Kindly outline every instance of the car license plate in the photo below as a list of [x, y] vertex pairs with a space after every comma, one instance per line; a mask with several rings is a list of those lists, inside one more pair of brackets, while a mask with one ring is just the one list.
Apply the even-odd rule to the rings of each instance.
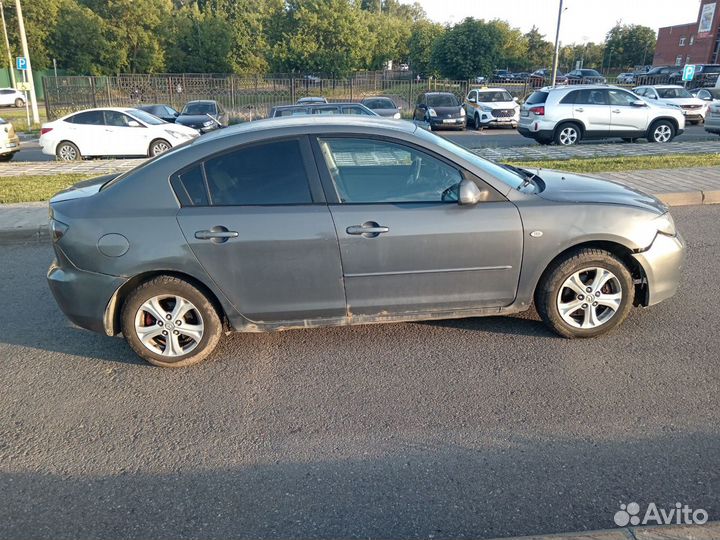
[[449, 124], [451, 123], [455, 123], [456, 120], [454, 119], [443, 119], [443, 123]]
[[525, 110], [522, 110], [521, 112], [521, 116], [524, 117], [528, 117], [529, 115], [529, 111]]
[[17, 143], [10, 143], [6, 146], [9, 148], [15, 148], [17, 145]]

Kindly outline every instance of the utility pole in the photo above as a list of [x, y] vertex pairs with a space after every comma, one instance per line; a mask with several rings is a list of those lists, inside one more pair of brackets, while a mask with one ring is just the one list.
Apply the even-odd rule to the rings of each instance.
[[9, 70], [10, 72], [12, 83], [14, 89], [16, 85], [15, 71], [12, 58], [7, 31], [6, 23], [4, 15], [4, 7], [1, 0], [0, 1], [0, 15], [2, 19], [2, 24], [4, 36], [5, 45], [7, 54]]
[[33, 121], [36, 124], [40, 123], [39, 113], [38, 109], [30, 57], [28, 49], [27, 40], [22, 12], [21, 4], [20, 0], [16, 0], [16, 8], [23, 55], [26, 60], [28, 82], [29, 82], [31, 101]]
[[558, 64], [559, 60], [559, 49], [560, 43], [559, 39], [560, 33], [561, 21], [563, 10], [563, 0], [559, 0], [559, 4], [558, 19], [557, 24], [554, 53], [552, 71], [552, 78], [551, 85], [555, 87], [556, 81]]

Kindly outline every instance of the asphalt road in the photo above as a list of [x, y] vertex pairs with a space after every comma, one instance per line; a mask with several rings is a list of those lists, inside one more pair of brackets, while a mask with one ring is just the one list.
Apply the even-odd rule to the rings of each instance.
[[690, 246], [680, 295], [651, 309], [634, 311], [624, 325], [609, 336], [583, 341], [565, 341], [547, 332], [533, 313], [520, 317], [354, 327], [228, 336], [210, 361], [185, 370], [156, 369], [137, 360], [121, 338], [108, 338], [71, 327], [55, 306], [43, 278], [52, 255], [48, 246], [0, 246], [0, 360], [0, 538], [480, 538], [614, 527], [612, 518], [621, 503], [636, 502], [671, 509], [676, 501], [707, 510], [712, 521], [720, 517], [720, 423], [717, 316], [720, 206], [676, 208], [675, 217]]
[[[538, 144], [533, 140], [519, 135], [516, 130], [505, 128], [492, 128], [479, 132], [472, 129], [461, 131], [441, 131], [435, 132], [468, 148], [523, 146], [534, 146]], [[37, 140], [21, 142], [21, 151], [14, 157], [13, 161], [23, 162], [50, 161], [54, 157], [43, 154]], [[717, 140], [717, 136], [707, 133], [702, 126], [694, 126], [688, 125], [684, 134], [676, 138], [677, 141], [694, 141]], [[597, 141], [584, 141], [579, 144], [594, 144], [612, 142], [623, 144], [620, 139], [610, 139]]]

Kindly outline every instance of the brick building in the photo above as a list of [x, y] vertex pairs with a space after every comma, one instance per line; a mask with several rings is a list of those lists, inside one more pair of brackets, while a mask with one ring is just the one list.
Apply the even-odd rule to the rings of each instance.
[[661, 28], [659, 29], [657, 43], [653, 62], [654, 66], [694, 64], [715, 64], [720, 63], [720, 4], [719, 0], [702, 0], [699, 11], [697, 21], [691, 23]]

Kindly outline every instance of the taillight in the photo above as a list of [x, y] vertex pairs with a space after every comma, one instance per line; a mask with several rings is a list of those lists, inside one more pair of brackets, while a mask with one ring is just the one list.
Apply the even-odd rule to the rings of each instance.
[[545, 110], [544, 106], [537, 106], [529, 109], [530, 112], [533, 113], [538, 116], [544, 116], [545, 112]]
[[41, 130], [41, 135], [43, 135], [51, 131], [52, 131], [53, 128], [49, 127], [42, 127]]
[[66, 224], [54, 219], [50, 219], [50, 228], [52, 236], [53, 241], [56, 242], [60, 240], [69, 228], [70, 227]]

